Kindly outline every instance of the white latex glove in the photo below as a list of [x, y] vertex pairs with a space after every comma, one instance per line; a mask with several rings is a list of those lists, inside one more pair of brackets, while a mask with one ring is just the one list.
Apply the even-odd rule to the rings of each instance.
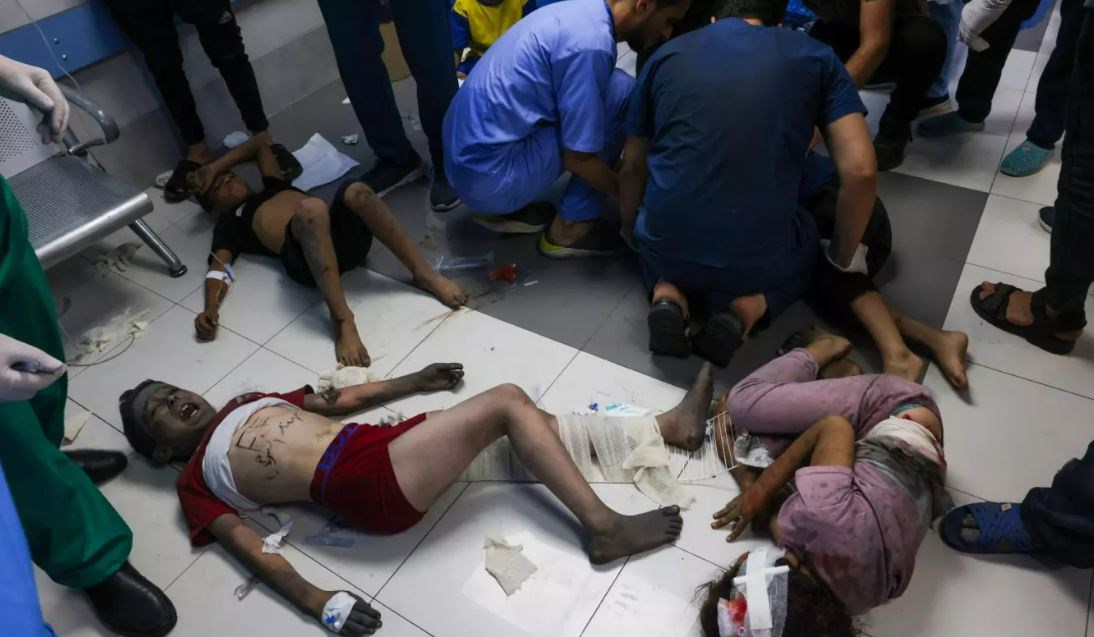
[[1010, 4], [1011, 0], [972, 0], [962, 9], [958, 33], [959, 39], [968, 45], [971, 50], [978, 52], [983, 51], [989, 48], [989, 43], [979, 36], [998, 19]]
[[0, 96], [25, 104], [45, 114], [39, 129], [42, 134], [44, 143], [51, 139], [56, 142], [60, 140], [67, 127], [69, 118], [69, 104], [52, 78], [44, 69], [25, 64], [0, 55]]
[[826, 239], [821, 239], [820, 241], [826, 260], [836, 269], [845, 273], [859, 273], [865, 275], [869, 275], [866, 259], [868, 251], [868, 247], [860, 243], [856, 249], [850, 264], [845, 267], [840, 265], [836, 259], [832, 255], [830, 249], [831, 245], [831, 241]]
[[[34, 396], [37, 392], [53, 383], [65, 372], [65, 364], [37, 348], [0, 333], [0, 402], [27, 400]], [[16, 367], [33, 370], [39, 372], [22, 371]]]

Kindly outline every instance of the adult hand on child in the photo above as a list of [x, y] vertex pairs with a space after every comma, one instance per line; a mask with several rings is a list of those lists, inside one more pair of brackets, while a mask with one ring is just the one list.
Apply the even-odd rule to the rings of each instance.
[[67, 128], [69, 116], [69, 104], [52, 78], [44, 69], [25, 64], [0, 55], [0, 96], [23, 103], [45, 114], [39, 128], [42, 133], [42, 141], [46, 142], [50, 139], [58, 143]]
[[[357, 637], [363, 635], [373, 635], [382, 625], [381, 614], [368, 603], [353, 593], [346, 591], [338, 591], [331, 594], [326, 606], [319, 613], [317, 618], [323, 626], [332, 632], [349, 637]], [[336, 626], [340, 617], [333, 613], [329, 613], [331, 604], [335, 597], [340, 595], [352, 598], [354, 603], [345, 616], [340, 627]]]
[[197, 336], [200, 341], [211, 341], [215, 339], [219, 320], [218, 312], [214, 311], [206, 310], [197, 315], [195, 319], [195, 328]]
[[715, 513], [712, 528], [717, 529], [731, 527], [727, 542], [735, 541], [744, 531], [755, 518], [764, 516], [768, 503], [768, 496], [764, 488], [756, 482], [746, 488], [723, 508]]
[[65, 372], [65, 364], [37, 348], [0, 333], [0, 402], [27, 400], [33, 397], [37, 392], [53, 383]]
[[210, 189], [217, 176], [213, 168], [210, 164], [206, 164], [186, 175], [187, 188], [193, 193], [198, 194], [203, 194]]

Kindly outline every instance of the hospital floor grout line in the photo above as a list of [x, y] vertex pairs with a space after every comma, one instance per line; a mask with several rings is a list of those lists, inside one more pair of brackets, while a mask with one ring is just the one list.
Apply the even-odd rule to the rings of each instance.
[[589, 626], [605, 601], [626, 567], [629, 563], [632, 556], [628, 556], [624, 558], [624, 562], [616, 573], [610, 585], [608, 586], [593, 612], [589, 617], [579, 634], [579, 637], [583, 637]]

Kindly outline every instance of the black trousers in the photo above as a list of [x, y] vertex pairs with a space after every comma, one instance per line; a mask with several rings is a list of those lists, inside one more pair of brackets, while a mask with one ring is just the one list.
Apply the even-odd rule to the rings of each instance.
[[[886, 209], [880, 199], [876, 199], [872, 215], [860, 242], [867, 247], [867, 264], [868, 274], [840, 272], [830, 265], [824, 255], [820, 253], [808, 296], [809, 305], [823, 318], [837, 324], [847, 326], [855, 325], [857, 321], [851, 309], [851, 303], [861, 295], [878, 290], [872, 279], [886, 263], [892, 251], [892, 230]], [[838, 179], [833, 179], [816, 193], [810, 200], [807, 206], [817, 226], [818, 236], [824, 239], [831, 239], [834, 235], [839, 186]]]
[[1046, 272], [1046, 287], [1035, 294], [1043, 294], [1046, 304], [1058, 313], [1083, 313], [1086, 296], [1094, 279], [1094, 9], [1087, 8], [1078, 40], [1067, 105], [1067, 117], [1051, 242], [1050, 264]]
[[[889, 104], [883, 117], [883, 123], [889, 121], [903, 125], [910, 124], [918, 113], [930, 87], [938, 76], [945, 61], [947, 47], [945, 34], [939, 25], [927, 16], [914, 15], [894, 19], [888, 54], [872, 77], [871, 82], [895, 82], [896, 86], [891, 95]], [[829, 44], [841, 60], [847, 61], [860, 46], [859, 26], [818, 20], [809, 32], [816, 39]]]
[[979, 52], [969, 49], [966, 64], [958, 84], [956, 95], [959, 115], [968, 122], [983, 122], [990, 113], [993, 96], [999, 82], [1003, 68], [1019, 32], [1021, 24], [1035, 13], [1040, 0], [1013, 0], [999, 18], [980, 35], [989, 45], [989, 49]]
[[176, 15], [196, 28], [202, 47], [212, 64], [221, 74], [247, 128], [253, 132], [265, 131], [269, 125], [265, 115], [255, 75], [244, 48], [241, 32], [228, 0], [104, 0], [121, 29], [140, 50], [174, 121], [187, 145], [203, 142], [205, 135], [183, 67], [183, 58], [174, 21]]
[[1027, 132], [1027, 138], [1035, 144], [1043, 148], [1053, 148], [1062, 136], [1065, 128], [1067, 94], [1076, 54], [1076, 45], [1085, 14], [1082, 0], [1061, 0], [1059, 7], [1061, 19], [1054, 48], [1039, 79], [1036, 93], [1035, 116]]
[[1020, 511], [1023, 522], [1032, 537], [1035, 549], [1078, 568], [1094, 568], [1094, 442], [1092, 442], [1082, 458], [1071, 460], [1058, 471], [1050, 488], [1032, 488], [1022, 502]]

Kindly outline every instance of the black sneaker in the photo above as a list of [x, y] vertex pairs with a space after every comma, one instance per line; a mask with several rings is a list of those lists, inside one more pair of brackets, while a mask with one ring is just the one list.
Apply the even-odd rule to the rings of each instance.
[[545, 230], [540, 236], [538, 248], [541, 254], [549, 258], [562, 259], [607, 256], [618, 254], [624, 251], [626, 246], [617, 229], [603, 220], [597, 220], [586, 234], [576, 242], [568, 246], [557, 244], [548, 236], [549, 230]]
[[482, 227], [501, 234], [534, 234], [543, 231], [550, 223], [556, 215], [555, 207], [550, 202], [534, 202], [508, 215], [474, 215], [473, 220]]
[[402, 162], [395, 162], [383, 159], [378, 159], [374, 167], [365, 173], [360, 179], [374, 191], [379, 197], [383, 197], [395, 189], [419, 179], [424, 175], [424, 167], [421, 159], [417, 154], [413, 154], [409, 160]]
[[164, 186], [164, 200], [170, 203], [177, 203], [188, 199], [192, 194], [187, 184], [187, 176], [201, 167], [201, 164], [184, 158], [179, 161], [170, 177]]
[[453, 189], [443, 173], [439, 171], [435, 173], [432, 185], [430, 191], [430, 202], [432, 210], [436, 212], [448, 212], [460, 206], [462, 202], [459, 196]]
[[743, 327], [738, 317], [730, 312], [720, 312], [712, 315], [695, 336], [692, 342], [696, 352], [701, 356], [715, 365], [721, 367], [726, 367], [743, 341]]
[[911, 139], [911, 127], [910, 123], [887, 122], [883, 121], [874, 140], [874, 145], [878, 171], [887, 171], [898, 167], [903, 161], [906, 147]]
[[1038, 215], [1040, 226], [1051, 235], [1054, 219], [1055, 210], [1053, 206], [1047, 206], [1040, 209]]
[[649, 333], [649, 349], [652, 353], [671, 356], [679, 358], [686, 358], [690, 356], [691, 350], [687, 332], [688, 328], [688, 321], [684, 315], [682, 308], [676, 303], [666, 299], [656, 301], [651, 307], [647, 317]]

